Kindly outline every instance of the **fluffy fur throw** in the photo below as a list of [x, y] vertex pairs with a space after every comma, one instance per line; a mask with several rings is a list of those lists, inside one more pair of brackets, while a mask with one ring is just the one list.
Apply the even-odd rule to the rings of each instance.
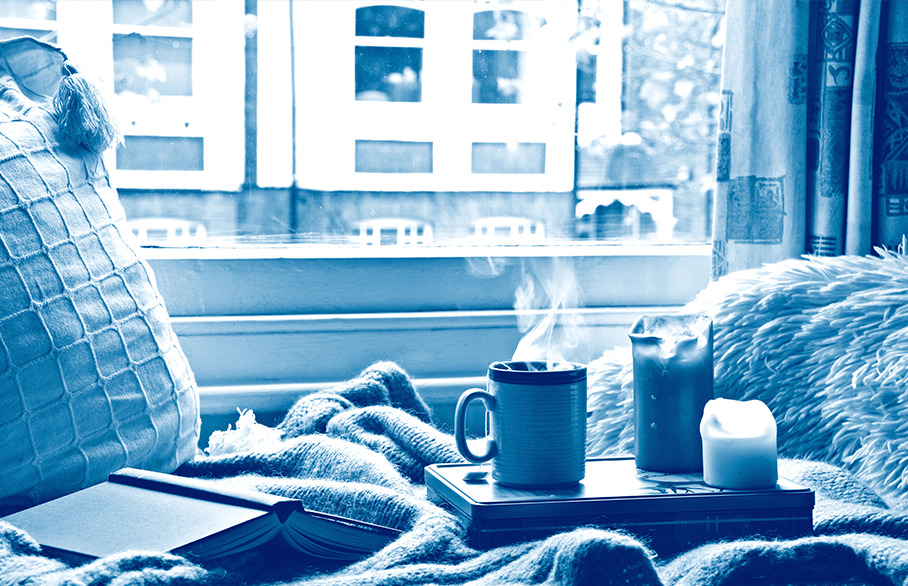
[[[815, 459], [846, 467], [885, 495], [905, 494], [908, 483], [908, 376], [908, 256], [879, 251], [879, 256], [794, 259], [728, 275], [708, 285], [683, 311], [708, 313], [714, 322], [716, 396], [738, 399], [760, 399], [768, 405], [777, 420], [780, 453], [784, 456]], [[588, 444], [590, 456], [633, 452], [633, 394], [632, 363], [629, 348], [618, 348], [590, 364], [589, 397], [592, 414]]]

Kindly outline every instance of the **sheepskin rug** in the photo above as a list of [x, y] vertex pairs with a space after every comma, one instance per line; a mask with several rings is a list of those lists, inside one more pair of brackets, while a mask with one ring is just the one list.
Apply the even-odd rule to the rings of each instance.
[[[706, 313], [714, 320], [715, 396], [742, 400], [759, 399], [768, 405], [778, 424], [779, 456], [812, 459], [843, 466], [889, 497], [908, 493], [908, 256], [878, 250], [878, 256], [803, 257], [730, 274], [708, 285], [683, 311]], [[630, 344], [610, 351], [589, 364], [589, 409], [588, 455], [592, 457], [633, 453], [633, 384]]]

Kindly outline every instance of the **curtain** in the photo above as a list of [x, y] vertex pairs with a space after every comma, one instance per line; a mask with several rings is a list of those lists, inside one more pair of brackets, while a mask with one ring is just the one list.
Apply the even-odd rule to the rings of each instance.
[[908, 230], [908, 0], [728, 0], [720, 105], [712, 268], [713, 279], [733, 271], [802, 255], [870, 254], [879, 245], [896, 251]]

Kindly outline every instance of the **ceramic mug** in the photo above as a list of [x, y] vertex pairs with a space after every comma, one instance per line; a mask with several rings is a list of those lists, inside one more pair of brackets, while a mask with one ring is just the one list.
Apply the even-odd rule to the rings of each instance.
[[[502, 485], [523, 488], [573, 486], [585, 477], [586, 416], [587, 412], [587, 370], [585, 365], [567, 362], [558, 363], [550, 370], [544, 361], [493, 362], [488, 368], [487, 389], [469, 389], [462, 394], [456, 406], [454, 427], [457, 449], [469, 462], [477, 463], [492, 461], [491, 475], [494, 481]], [[465, 429], [466, 410], [469, 404], [477, 399], [483, 402], [487, 411], [487, 448], [483, 454], [475, 454], [468, 445]]]

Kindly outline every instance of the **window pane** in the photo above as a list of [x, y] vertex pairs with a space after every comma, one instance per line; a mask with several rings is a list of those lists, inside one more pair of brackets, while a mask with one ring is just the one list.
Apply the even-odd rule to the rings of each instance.
[[122, 24], [149, 26], [187, 27], [192, 25], [192, 6], [190, 0], [160, 0], [156, 1], [140, 0], [113, 0], [113, 23]]
[[355, 55], [356, 63], [355, 77], [356, 99], [366, 101], [420, 102], [421, 97], [420, 73], [422, 68], [422, 49], [416, 48], [357, 46]]
[[520, 12], [508, 10], [488, 11], [479, 12], [474, 16], [473, 35], [474, 39], [518, 40], [523, 39], [523, 22], [525, 15]]
[[356, 140], [355, 172], [386, 173], [431, 173], [433, 169], [432, 151], [433, 147], [432, 143], [425, 143], [393, 141]]
[[56, 31], [52, 31], [32, 29], [0, 27], [0, 40], [7, 40], [22, 36], [30, 36], [40, 40], [52, 43], [57, 43], [57, 35]]
[[113, 35], [113, 50], [115, 85], [116, 93], [131, 93], [155, 97], [163, 95], [178, 96], [192, 96], [192, 40], [187, 38], [148, 36], [133, 33], [126, 35]]
[[356, 9], [356, 35], [379, 37], [385, 36], [396, 37], [421, 38], [424, 36], [424, 11], [393, 6], [373, 6]]
[[473, 76], [474, 80], [473, 97], [473, 103], [515, 104], [520, 102], [520, 73], [523, 54], [517, 51], [499, 50], [474, 50], [473, 55]]
[[545, 172], [545, 144], [535, 143], [473, 143], [472, 148], [472, 173], [495, 173], [518, 174], [524, 173], [541, 174]]
[[195, 137], [142, 136], [124, 136], [124, 144], [117, 147], [116, 162], [117, 168], [123, 170], [197, 171], [203, 171], [203, 139]]
[[56, 0], [4, 0], [0, 5], [0, 18], [16, 18], [52, 21], [56, 19]]
[[579, 60], [578, 65], [578, 73], [577, 88], [578, 92], [577, 99], [577, 104], [596, 102], [596, 75], [598, 59], [597, 55], [590, 55], [588, 58]]

